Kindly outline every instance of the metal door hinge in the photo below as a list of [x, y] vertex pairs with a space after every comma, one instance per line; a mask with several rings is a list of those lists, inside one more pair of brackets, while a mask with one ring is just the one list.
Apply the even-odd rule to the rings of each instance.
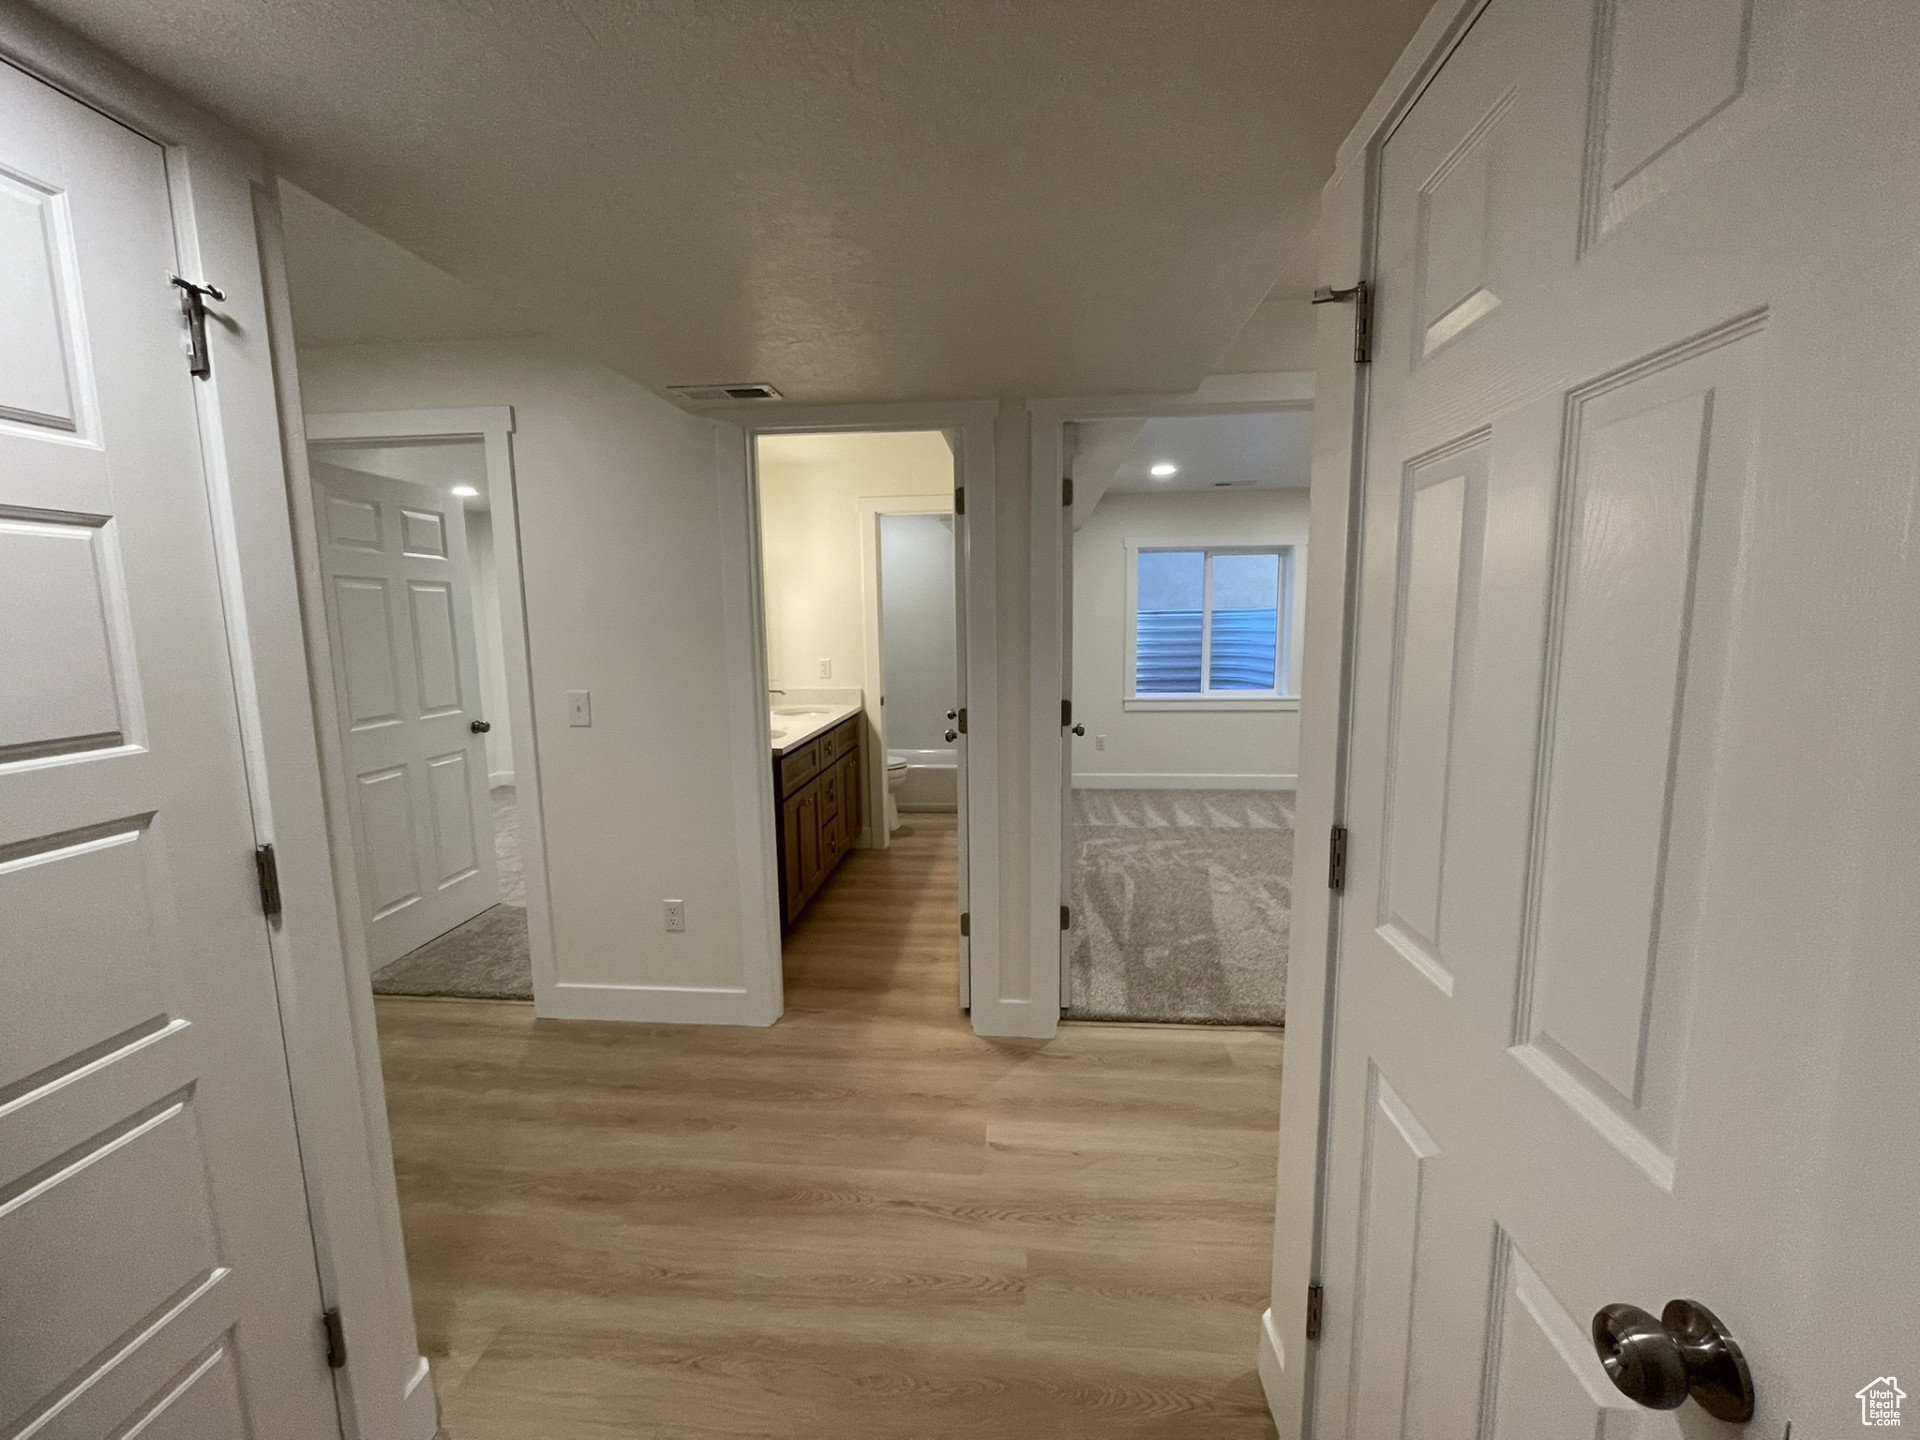
[[1352, 301], [1354, 306], [1354, 360], [1356, 364], [1370, 364], [1371, 340], [1371, 316], [1373, 297], [1371, 286], [1363, 280], [1350, 287], [1339, 289], [1323, 285], [1314, 292], [1311, 302], [1315, 305]]
[[211, 360], [207, 341], [205, 299], [210, 298], [223, 302], [227, 296], [218, 287], [189, 281], [178, 275], [169, 276], [170, 283], [180, 289], [182, 312], [187, 321], [189, 338], [189, 373], [196, 378], [207, 379], [211, 374]]
[[1061, 702], [1061, 726], [1065, 728], [1072, 725], [1072, 709], [1070, 699], [1063, 698]]
[[1062, 489], [1062, 501], [1063, 507], [1071, 507], [1074, 502], [1074, 483], [1071, 475], [1063, 476]]
[[957, 730], [960, 735], [966, 735], [968, 731], [968, 710], [963, 706], [958, 709], [957, 724]]
[[278, 920], [282, 913], [282, 903], [275, 851], [272, 843], [256, 846], [254, 858], [261, 905], [264, 916], [270, 920]]
[[955, 487], [953, 498], [953, 507], [955, 515], [963, 515], [965, 511], [965, 493], [964, 486]]
[[345, 1368], [347, 1361], [347, 1353], [344, 1329], [340, 1311], [336, 1308], [326, 1310], [322, 1317], [326, 1348], [327, 1365], [333, 1369]]
[[1308, 1286], [1306, 1321], [1306, 1339], [1311, 1342], [1317, 1342], [1321, 1338], [1323, 1307], [1323, 1288], [1319, 1283], [1315, 1283]]
[[959, 932], [962, 937], [970, 936], [970, 911], [961, 911], [959, 917]]
[[1328, 883], [1329, 888], [1337, 893], [1344, 891], [1345, 882], [1348, 832], [1344, 825], [1334, 825], [1330, 833]]
[[1071, 907], [1063, 904], [1060, 908], [1060, 930], [1065, 931], [1070, 930], [1072, 917]]

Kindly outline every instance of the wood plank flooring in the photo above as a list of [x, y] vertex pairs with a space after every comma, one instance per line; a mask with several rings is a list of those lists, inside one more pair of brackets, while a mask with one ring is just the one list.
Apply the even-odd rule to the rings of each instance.
[[951, 817], [914, 815], [890, 852], [855, 851], [788, 939], [786, 1017], [770, 1030], [536, 1022], [526, 1004], [381, 997], [378, 1007], [396, 1160], [422, 1346], [432, 1360], [449, 1440], [715, 1440], [719, 1437], [1237, 1440], [1273, 1436], [1253, 1367], [1270, 1257], [1281, 1039], [1275, 1031], [1075, 1024], [1050, 1043], [979, 1040], [956, 1008], [955, 832]]

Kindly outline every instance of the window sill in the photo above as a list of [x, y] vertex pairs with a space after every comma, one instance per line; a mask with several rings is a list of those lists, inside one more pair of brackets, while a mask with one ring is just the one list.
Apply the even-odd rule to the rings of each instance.
[[1212, 711], [1241, 712], [1266, 711], [1298, 711], [1301, 701], [1296, 697], [1220, 696], [1179, 696], [1175, 697], [1128, 697], [1123, 699], [1123, 710], [1130, 712], [1175, 711], [1195, 712]]

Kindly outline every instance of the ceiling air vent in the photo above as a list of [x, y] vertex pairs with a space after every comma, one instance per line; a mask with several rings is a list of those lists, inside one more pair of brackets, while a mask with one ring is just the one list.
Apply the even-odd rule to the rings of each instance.
[[771, 400], [781, 399], [780, 393], [774, 386], [764, 383], [742, 383], [670, 386], [666, 387], [669, 394], [684, 400], [703, 403], [723, 403]]

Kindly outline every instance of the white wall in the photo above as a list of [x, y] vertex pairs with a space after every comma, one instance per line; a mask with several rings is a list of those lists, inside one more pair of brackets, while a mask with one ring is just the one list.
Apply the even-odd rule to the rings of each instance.
[[957, 704], [957, 664], [953, 516], [937, 514], [883, 514], [878, 517], [886, 727], [887, 743], [893, 749], [947, 749], [945, 713]]
[[[559, 983], [642, 987], [671, 999], [671, 987], [724, 990], [744, 985], [738, 833], [734, 818], [722, 587], [722, 523], [716, 471], [715, 425], [670, 406], [630, 380], [541, 341], [503, 340], [317, 348], [299, 353], [304, 404], [308, 413], [511, 404], [517, 417], [513, 448], [557, 969]], [[565, 691], [592, 691], [592, 728], [567, 726]], [[664, 934], [659, 903], [669, 896], [687, 901], [687, 933]]]
[[[865, 661], [859, 502], [867, 497], [949, 495], [954, 484], [952, 449], [939, 431], [762, 437], [757, 461], [769, 685], [790, 689], [861, 685]], [[831, 678], [818, 673], [821, 659], [831, 662]]]
[[1073, 709], [1088, 734], [1072, 743], [1076, 786], [1294, 788], [1298, 772], [1299, 708], [1249, 710], [1129, 710], [1124, 707], [1126, 649], [1126, 543], [1185, 540], [1267, 542], [1293, 545], [1293, 671], [1298, 674], [1300, 630], [1306, 579], [1308, 492], [1303, 489], [1184, 490], [1162, 494], [1106, 493], [1073, 539]]

